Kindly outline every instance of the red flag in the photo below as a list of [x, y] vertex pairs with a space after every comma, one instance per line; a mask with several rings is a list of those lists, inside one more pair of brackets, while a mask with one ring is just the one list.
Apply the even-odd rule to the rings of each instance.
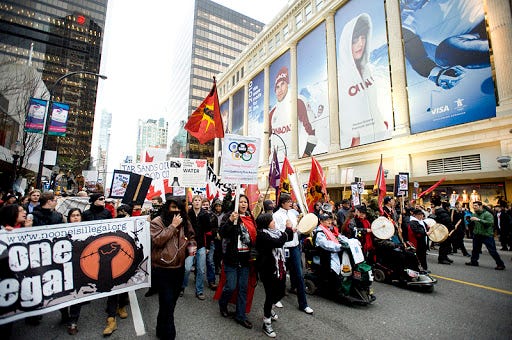
[[260, 193], [259, 189], [257, 184], [242, 184], [242, 188], [246, 189], [245, 190], [245, 194], [249, 199], [250, 206], [249, 207], [251, 211], [252, 211], [258, 202], [258, 200]]
[[285, 157], [281, 171], [279, 185], [279, 195], [282, 193], [286, 193], [292, 195], [292, 198], [295, 202], [295, 196], [292, 189], [290, 182], [289, 175], [294, 174], [294, 172], [293, 168], [286, 157]]
[[314, 207], [315, 203], [327, 196], [326, 181], [322, 168], [316, 159], [312, 156], [312, 164], [307, 190], [306, 199], [306, 203], [308, 207], [309, 212], [314, 212]]
[[213, 86], [209, 94], [200, 105], [192, 114], [184, 127], [190, 134], [198, 139], [200, 144], [204, 144], [212, 139], [216, 137], [220, 138], [224, 138], [224, 130], [221, 117], [215, 77], [214, 78]]
[[443, 178], [430, 187], [426, 190], [422, 192], [418, 195], [418, 199], [427, 194], [431, 192], [437, 188], [441, 183], [445, 181], [446, 177], [443, 177]]
[[154, 158], [154, 155], [152, 158], [146, 150], [145, 155], [145, 162], [153, 162]]
[[382, 162], [382, 156], [381, 154], [381, 159], [374, 186], [373, 191], [374, 189], [374, 192], [378, 193], [378, 205], [381, 215], [384, 213], [383, 208], [383, 200], [386, 194], [386, 184], [384, 170]]

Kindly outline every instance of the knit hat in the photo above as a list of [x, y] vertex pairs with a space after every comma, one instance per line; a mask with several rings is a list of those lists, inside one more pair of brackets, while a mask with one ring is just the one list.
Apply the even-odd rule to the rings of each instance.
[[284, 81], [289, 84], [288, 68], [284, 66], [280, 68], [276, 76], [275, 81], [275, 88], [277, 85], [280, 81]]
[[93, 203], [101, 197], [105, 196], [104, 195], [99, 193], [94, 193], [92, 194], [91, 194], [89, 199], [89, 203]]

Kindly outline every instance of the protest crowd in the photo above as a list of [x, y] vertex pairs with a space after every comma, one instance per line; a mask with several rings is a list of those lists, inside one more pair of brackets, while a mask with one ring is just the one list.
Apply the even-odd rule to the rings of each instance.
[[[218, 304], [220, 317], [233, 320], [244, 328], [252, 328], [257, 314], [263, 314], [263, 320], [260, 324], [265, 335], [275, 338], [279, 329], [272, 323], [279, 318], [278, 312], [283, 306], [280, 300], [288, 293], [296, 294], [298, 311], [311, 315], [314, 311], [307, 301], [305, 280], [316, 265], [325, 282], [318, 281], [318, 289], [325, 283], [338, 288], [328, 298], [350, 303], [351, 298], [347, 292], [347, 265], [354, 271], [363, 265], [356, 265], [352, 254], [348, 263], [344, 255], [350, 247], [350, 240], [356, 240], [364, 256], [363, 263], [376, 269], [380, 260], [386, 258], [391, 261], [390, 268], [399, 270], [412, 259], [405, 249], [414, 249], [411, 267], [427, 276], [429, 272], [425, 252], [439, 248], [438, 264], [451, 265], [449, 255], [461, 251], [468, 259], [467, 266], [477, 266], [481, 249], [484, 244], [496, 262], [496, 270], [504, 270], [506, 266], [496, 250], [495, 235], [499, 236], [502, 250], [512, 250], [512, 212], [507, 202], [501, 201], [494, 208], [475, 201], [469, 206], [457, 202], [453, 205], [433, 195], [428, 206], [420, 205], [418, 201], [401, 199], [380, 194], [378, 199], [362, 200], [356, 206], [350, 198], [333, 203], [326, 194], [314, 201], [308, 200], [312, 212], [302, 211], [293, 192], [281, 192], [274, 201], [262, 193], [233, 195], [230, 189], [222, 199], [216, 198], [211, 201], [200, 195], [153, 197], [149, 207], [138, 204], [123, 204], [100, 193], [79, 193], [87, 203], [87, 208], [70, 208], [63, 214], [56, 211], [57, 197], [51, 192], [44, 192], [34, 189], [25, 197], [11, 192], [2, 194], [0, 205], [0, 224], [4, 234], [19, 229], [58, 224], [141, 216], [146, 216], [150, 224], [152, 284], [144, 296], [158, 295], [159, 307], [156, 334], [159, 339], [173, 339], [177, 336], [174, 321], [174, 308], [185, 291], [191, 291], [201, 302], [206, 299], [205, 288], [215, 291], [212, 303]], [[102, 332], [104, 336], [111, 335], [128, 315], [129, 295], [125, 292], [107, 296], [105, 322]], [[62, 321], [70, 335], [77, 334], [81, 326], [79, 318], [83, 302], [60, 309]], [[372, 234], [373, 222], [379, 218], [385, 218], [393, 227], [389, 237], [383, 239]], [[251, 309], [256, 281], [261, 281], [265, 294], [263, 312], [255, 312]], [[434, 243], [428, 236], [433, 232], [427, 218], [447, 227], [448, 235], [442, 242]], [[42, 314], [25, 318], [25, 324], [36, 326], [45, 320]], [[464, 246], [463, 238], [472, 238], [473, 248], [471, 254]], [[1, 326], [3, 335], [9, 335], [13, 322]], [[8, 270], [6, 264], [8, 258], [2, 253], [2, 271]], [[376, 298], [371, 288], [368, 292], [368, 304]], [[195, 284], [190, 287], [188, 278], [192, 272], [195, 276]], [[2, 278], [10, 276], [3, 272]], [[250, 196], [257, 198], [251, 202]]]

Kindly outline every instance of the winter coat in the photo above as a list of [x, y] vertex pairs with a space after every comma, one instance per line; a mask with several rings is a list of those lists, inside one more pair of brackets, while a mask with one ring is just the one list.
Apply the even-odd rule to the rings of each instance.
[[33, 211], [33, 226], [51, 225], [64, 223], [63, 215], [51, 209], [43, 208], [40, 206], [36, 206]]
[[82, 219], [82, 221], [91, 221], [107, 219], [111, 219], [112, 215], [110, 211], [104, 207], [103, 206], [99, 206], [91, 205], [89, 209], [83, 212]]

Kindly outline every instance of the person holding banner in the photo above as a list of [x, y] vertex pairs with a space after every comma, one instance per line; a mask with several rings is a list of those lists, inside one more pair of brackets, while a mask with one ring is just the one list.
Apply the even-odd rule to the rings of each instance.
[[249, 208], [249, 198], [245, 195], [240, 195], [239, 200], [238, 211], [233, 211], [225, 215], [220, 228], [220, 235], [222, 239], [223, 258], [225, 282], [222, 288], [222, 278], [217, 292], [222, 291], [219, 300], [220, 313], [224, 318], [229, 316], [227, 307], [235, 289], [238, 288], [236, 303], [235, 321], [244, 327], [250, 329], [252, 328], [252, 323], [247, 319], [246, 312], [248, 314], [247, 305], [251, 303], [254, 292], [254, 287], [249, 290], [248, 285], [251, 268], [251, 249], [254, 245], [256, 241], [256, 223]]
[[288, 228], [290, 228], [294, 231], [294, 235], [293, 239], [285, 243], [286, 267], [289, 269], [292, 287], [296, 288], [299, 309], [303, 311], [307, 314], [313, 314], [313, 309], [308, 306], [305, 291], [303, 275], [303, 269], [301, 248], [299, 242], [297, 230], [297, 217], [291, 211], [293, 206], [293, 202], [290, 195], [282, 193], [279, 198], [278, 202], [279, 208], [273, 215], [273, 219], [277, 229], [283, 232]]
[[159, 300], [159, 309], [157, 318], [156, 333], [158, 338], [163, 339], [175, 339], [176, 335], [176, 330], [174, 322], [174, 311], [183, 281], [185, 268], [185, 256], [194, 254], [197, 248], [194, 230], [189, 220], [184, 205], [182, 201], [173, 196], [168, 196], [161, 210], [161, 215], [152, 220], [150, 224], [150, 229], [152, 244], [151, 254], [152, 268], [152, 281], [158, 290]]

